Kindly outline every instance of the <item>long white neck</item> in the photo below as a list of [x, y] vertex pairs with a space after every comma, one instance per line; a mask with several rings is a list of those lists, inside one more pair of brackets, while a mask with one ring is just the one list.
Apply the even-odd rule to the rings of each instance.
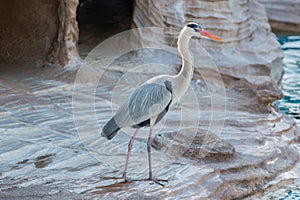
[[178, 44], [177, 42], [179, 52], [182, 58], [182, 66], [181, 70], [178, 75], [183, 77], [187, 80], [190, 81], [193, 75], [193, 70], [194, 72], [193, 65], [193, 61], [194, 63], [193, 57], [189, 49], [189, 44], [191, 37], [186, 35], [185, 35], [183, 31], [181, 31], [181, 32], [178, 39]]
[[189, 42], [191, 38], [191, 37], [185, 34], [184, 35], [184, 30], [182, 30], [179, 36], [177, 46], [178, 44], [178, 49], [180, 54], [182, 58], [182, 66], [181, 70], [175, 77], [175, 82], [176, 86], [174, 87], [178, 91], [175, 91], [178, 101], [188, 88], [193, 75], [193, 70], [194, 72], [193, 65], [193, 57], [189, 49]]

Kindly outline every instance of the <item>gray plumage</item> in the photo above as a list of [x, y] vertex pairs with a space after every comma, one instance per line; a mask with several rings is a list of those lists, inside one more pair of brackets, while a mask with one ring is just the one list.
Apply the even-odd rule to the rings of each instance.
[[102, 136], [103, 136], [110, 140], [115, 136], [120, 129], [116, 123], [114, 119], [115, 118], [111, 118], [106, 124], [103, 128], [102, 132]]
[[126, 127], [136, 127], [150, 126], [150, 118], [156, 118], [155, 124], [161, 120], [168, 110], [172, 99], [172, 87], [170, 81], [165, 81], [163, 85], [155, 83], [148, 83], [140, 86], [132, 93], [124, 104], [122, 104], [116, 113], [109, 121], [104, 127], [102, 132], [102, 136], [112, 139], [121, 128]]

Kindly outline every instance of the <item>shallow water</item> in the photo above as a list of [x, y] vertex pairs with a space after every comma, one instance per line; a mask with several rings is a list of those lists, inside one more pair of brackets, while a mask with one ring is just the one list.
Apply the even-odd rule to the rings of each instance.
[[284, 93], [284, 99], [276, 102], [276, 106], [278, 106], [282, 112], [287, 114], [294, 118], [300, 127], [300, 36], [295, 36], [278, 36], [278, 41], [279, 41], [284, 52], [284, 67], [285, 71], [284, 75], [282, 79], [282, 89]]
[[[285, 72], [282, 79], [282, 89], [284, 93], [284, 99], [275, 102], [275, 104], [282, 112], [287, 114], [292, 117], [293, 117], [296, 122], [299, 130], [300, 126], [300, 36], [292, 35], [278, 35], [278, 39], [284, 52], [284, 60], [283, 58], [284, 68]], [[271, 198], [283, 200], [294, 199], [300, 199], [300, 180], [296, 179], [294, 183], [288, 186], [285, 186], [284, 189], [278, 191], [278, 194], [274, 194], [269, 196]]]

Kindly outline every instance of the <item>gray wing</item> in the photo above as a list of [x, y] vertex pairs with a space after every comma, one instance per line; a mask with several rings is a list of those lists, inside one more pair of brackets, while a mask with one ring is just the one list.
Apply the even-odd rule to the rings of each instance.
[[116, 114], [115, 113], [114, 119], [116, 123], [120, 128], [124, 127], [136, 125], [144, 121], [157, 116], [167, 107], [172, 99], [172, 92], [167, 85], [162, 85], [154, 83], [148, 83], [150, 84], [145, 84], [137, 88], [130, 96], [126, 102], [122, 105], [120, 107]]

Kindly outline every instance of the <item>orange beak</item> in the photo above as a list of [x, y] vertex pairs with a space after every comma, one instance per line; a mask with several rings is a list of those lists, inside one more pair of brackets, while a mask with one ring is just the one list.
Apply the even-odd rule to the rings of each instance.
[[201, 35], [212, 39], [220, 42], [223, 42], [222, 39], [204, 30], [199, 30], [199, 31]]

